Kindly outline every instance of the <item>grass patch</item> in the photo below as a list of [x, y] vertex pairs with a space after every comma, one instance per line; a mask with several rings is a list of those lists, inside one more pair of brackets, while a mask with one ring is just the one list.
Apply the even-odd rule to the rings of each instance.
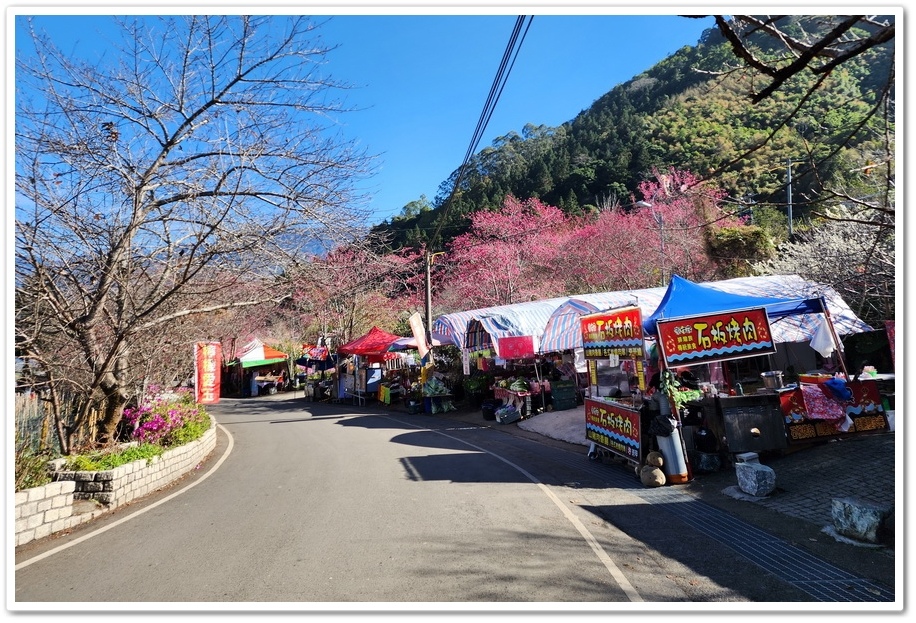
[[123, 450], [111, 452], [97, 452], [69, 457], [64, 467], [66, 471], [100, 471], [109, 470], [139, 460], [146, 460], [148, 465], [154, 458], [162, 455], [165, 450], [162, 446], [148, 443], [144, 443], [139, 445], [130, 447]]

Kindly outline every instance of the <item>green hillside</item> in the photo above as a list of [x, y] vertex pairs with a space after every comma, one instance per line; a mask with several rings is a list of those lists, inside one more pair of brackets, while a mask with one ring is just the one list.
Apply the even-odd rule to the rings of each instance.
[[[775, 244], [785, 239], [787, 161], [792, 160], [794, 216], [802, 228], [812, 213], [829, 208], [837, 193], [824, 190], [840, 188], [852, 195], [874, 192], [861, 172], [870, 163], [888, 160], [887, 127], [893, 128], [893, 110], [874, 114], [882, 99], [881, 89], [893, 79], [893, 40], [822, 73], [807, 72], [794, 75], [770, 96], [755, 104], [749, 96], [770, 78], [742, 63], [717, 29], [709, 29], [696, 45], [685, 47], [649, 70], [619, 85], [560, 127], [547, 127], [534, 120], [519, 133], [511, 131], [474, 155], [464, 171], [456, 170], [431, 202], [413, 202], [398, 216], [375, 227], [373, 233], [385, 236], [391, 248], [430, 246], [438, 249], [467, 228], [467, 216], [476, 210], [497, 210], [508, 193], [520, 198], [535, 197], [570, 214], [581, 214], [632, 202], [639, 182], [652, 176], [654, 170], [679, 169], [712, 181], [743, 211], [753, 206], [754, 223], [764, 225]], [[811, 33], [828, 27], [824, 19], [791, 17], [780, 22], [783, 32]], [[748, 37], [758, 58], [776, 64], [787, 62], [765, 37]]]

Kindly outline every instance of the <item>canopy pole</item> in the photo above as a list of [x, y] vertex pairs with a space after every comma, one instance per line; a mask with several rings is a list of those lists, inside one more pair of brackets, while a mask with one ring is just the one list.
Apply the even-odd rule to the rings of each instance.
[[844, 353], [829, 310], [823, 295], [819, 297], [821, 303], [822, 309], [828, 324], [834, 343], [838, 357], [839, 364], [842, 371], [847, 380], [850, 379], [845, 363]]

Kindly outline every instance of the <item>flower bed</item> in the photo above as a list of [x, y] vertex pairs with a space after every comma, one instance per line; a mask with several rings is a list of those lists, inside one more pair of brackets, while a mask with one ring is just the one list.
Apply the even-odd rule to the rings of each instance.
[[[110, 470], [92, 471], [65, 471], [57, 468], [52, 473], [53, 483], [16, 492], [15, 503], [16, 546], [71, 528], [111, 510], [163, 488], [197, 468], [215, 450], [216, 440], [215, 421], [211, 419], [211, 426], [200, 438], [187, 444], [166, 450], [162, 455], [151, 460], [138, 460]], [[95, 503], [92, 511], [80, 513], [74, 511], [74, 503], [81, 500], [91, 500]], [[56, 459], [51, 465], [60, 469], [66, 463], [66, 459]]]

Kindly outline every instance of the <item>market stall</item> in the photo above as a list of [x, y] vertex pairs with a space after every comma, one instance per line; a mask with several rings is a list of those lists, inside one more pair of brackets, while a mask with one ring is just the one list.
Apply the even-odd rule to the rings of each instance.
[[351, 398], [354, 404], [364, 405], [368, 396], [377, 396], [382, 379], [383, 371], [379, 364], [400, 356], [390, 350], [391, 346], [402, 337], [382, 330], [374, 326], [367, 334], [338, 347], [338, 355], [354, 357], [341, 376], [339, 395], [341, 399]]
[[[646, 363], [641, 311], [636, 305], [580, 316], [580, 329], [583, 347], [589, 370], [589, 395], [584, 401], [586, 438], [590, 443], [589, 456], [595, 457], [599, 452], [606, 452], [625, 460], [638, 468], [642, 465], [647, 451], [645, 436], [646, 427], [642, 417], [643, 393], [647, 390]], [[672, 473], [670, 479], [677, 475]]]
[[256, 396], [264, 394], [273, 394], [284, 389], [286, 379], [284, 374], [289, 356], [285, 353], [265, 344], [261, 340], [255, 339], [245, 345], [237, 358], [226, 365], [233, 369], [232, 377], [238, 380], [242, 396]]
[[[839, 355], [842, 347], [834, 320], [836, 309], [842, 312], [843, 329], [848, 332], [872, 330], [833, 301], [828, 303], [826, 289], [792, 298], [732, 294], [690, 282], [675, 275], [659, 308], [642, 322], [645, 332], [657, 340], [663, 387], [669, 396], [673, 414], [685, 428], [684, 439], [696, 439], [686, 428], [708, 430], [716, 452], [727, 454], [783, 450], [791, 440], [790, 423], [782, 404], [792, 401], [781, 397], [783, 391], [797, 390], [800, 396], [815, 396], [807, 389], [803, 374], [790, 389], [783, 385], [783, 371], [770, 369], [759, 374], [760, 386], [745, 386], [734, 362], [752, 359], [771, 361], [781, 342], [806, 340], [826, 353]], [[677, 386], [685, 371], [697, 370], [698, 385], [686, 400], [682, 399]], [[848, 391], [850, 378], [840, 355], [837, 359], [837, 374], [827, 376]], [[818, 428], [811, 421], [823, 417], [821, 401], [817, 409], [801, 417], [805, 424]], [[824, 396], [838, 404], [838, 396]]]
[[297, 367], [294, 388], [302, 388], [306, 399], [318, 402], [328, 401], [332, 399], [333, 378], [337, 367], [337, 354], [331, 354], [327, 347], [311, 344], [303, 344], [303, 354], [294, 361]]
[[[547, 306], [538, 306], [538, 313], [527, 314], [524, 309], [533, 310], [533, 306], [525, 305], [503, 309], [500, 313], [482, 313], [469, 320], [464, 330], [464, 346], [462, 352], [466, 375], [471, 375], [472, 368], [489, 374], [492, 382], [487, 389], [492, 398], [496, 421], [507, 423], [542, 412], [546, 406], [548, 386], [542, 376], [537, 356], [537, 335], [543, 328], [543, 323], [555, 304], [551, 303]], [[481, 404], [482, 410], [486, 413], [490, 405]]]

